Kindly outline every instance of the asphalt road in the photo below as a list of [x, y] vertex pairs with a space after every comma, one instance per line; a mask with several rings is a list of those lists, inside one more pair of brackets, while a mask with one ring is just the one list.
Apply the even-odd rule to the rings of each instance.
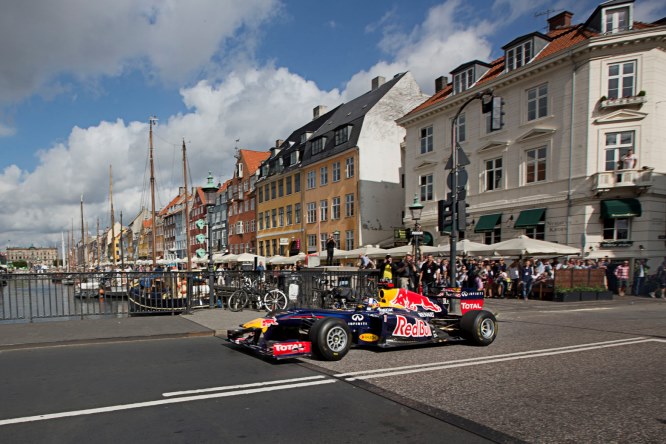
[[295, 361], [272, 364], [237, 350], [215, 337], [16, 350], [0, 353], [0, 394], [0, 441], [5, 442], [69, 442], [93, 439], [100, 442], [218, 442], [268, 441], [277, 442], [417, 442], [485, 442], [662, 442], [666, 432], [666, 387], [664, 369], [666, 362], [666, 301], [648, 299], [629, 302], [533, 305], [491, 300], [488, 307], [499, 312], [499, 338], [489, 347], [457, 345], [385, 351], [352, 350], [341, 362]]

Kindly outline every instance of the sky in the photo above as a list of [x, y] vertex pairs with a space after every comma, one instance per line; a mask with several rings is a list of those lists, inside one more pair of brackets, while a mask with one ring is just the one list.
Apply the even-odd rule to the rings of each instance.
[[[332, 2], [305, 0], [119, 0], [109, 1], [67, 0], [0, 1], [0, 247], [59, 246], [62, 234], [72, 230], [80, 237], [80, 200], [83, 195], [85, 223], [90, 234], [110, 225], [110, 179], [112, 175], [115, 220], [127, 224], [144, 207], [150, 207], [148, 169], [149, 117], [155, 115], [154, 144], [158, 208], [168, 204], [182, 182], [182, 142], [187, 146], [189, 184], [203, 185], [210, 170], [217, 182], [231, 178], [236, 148], [264, 151], [310, 120], [315, 105], [334, 107], [369, 91], [372, 78], [381, 75], [388, 79], [401, 72], [410, 71], [426, 95], [434, 93], [434, 79], [471, 60], [491, 61], [502, 54], [502, 46], [520, 35], [546, 30], [547, 18], [565, 9], [574, 13], [573, 23], [583, 23], [601, 1], [595, 0], [339, 0]], [[666, 4], [660, 0], [635, 0], [635, 19], [650, 22], [666, 16]]]

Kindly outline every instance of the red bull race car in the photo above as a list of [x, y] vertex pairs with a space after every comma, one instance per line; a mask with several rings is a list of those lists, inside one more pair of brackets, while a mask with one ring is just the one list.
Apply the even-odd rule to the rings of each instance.
[[483, 292], [446, 288], [439, 295], [429, 297], [403, 289], [384, 289], [380, 291], [378, 300], [369, 299], [352, 310], [316, 309], [296, 308], [272, 313], [265, 317], [256, 319], [241, 325], [241, 328], [228, 331], [227, 336], [230, 342], [247, 348], [263, 356], [279, 359], [310, 356], [329, 361], [341, 360], [352, 346], [388, 348], [458, 341], [468, 341], [485, 347], [494, 341], [498, 330], [496, 318], [492, 313], [483, 309]]

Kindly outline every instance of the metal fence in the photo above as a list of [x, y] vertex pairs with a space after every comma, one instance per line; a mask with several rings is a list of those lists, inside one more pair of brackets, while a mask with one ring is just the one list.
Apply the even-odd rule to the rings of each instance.
[[262, 290], [279, 289], [288, 296], [289, 306], [320, 308], [326, 306], [326, 296], [331, 294], [335, 288], [346, 289], [346, 297], [349, 303], [376, 294], [378, 278], [377, 272], [362, 270], [335, 270], [315, 268], [296, 271], [266, 271], [262, 273], [243, 271], [216, 271], [214, 275], [213, 296], [211, 301], [208, 272], [174, 272], [170, 271], [150, 272], [107, 272], [85, 273], [12, 273], [0, 275], [0, 322], [31, 322], [56, 318], [66, 320], [165, 314], [174, 315], [205, 308], [226, 308], [229, 296], [236, 290], [261, 283]]

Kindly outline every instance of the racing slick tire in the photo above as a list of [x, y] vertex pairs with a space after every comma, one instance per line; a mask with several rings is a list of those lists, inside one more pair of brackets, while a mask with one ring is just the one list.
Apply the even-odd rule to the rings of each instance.
[[312, 344], [312, 352], [315, 357], [327, 361], [337, 361], [343, 358], [347, 353], [351, 347], [352, 335], [349, 326], [342, 319], [334, 318], [324, 318], [315, 322], [311, 328], [309, 333], [309, 337]]
[[492, 313], [482, 310], [480, 311], [471, 311], [464, 314], [461, 319], [460, 323], [460, 327], [464, 335], [476, 345], [486, 346], [492, 343], [496, 337], [498, 329], [498, 325], [495, 317]]

